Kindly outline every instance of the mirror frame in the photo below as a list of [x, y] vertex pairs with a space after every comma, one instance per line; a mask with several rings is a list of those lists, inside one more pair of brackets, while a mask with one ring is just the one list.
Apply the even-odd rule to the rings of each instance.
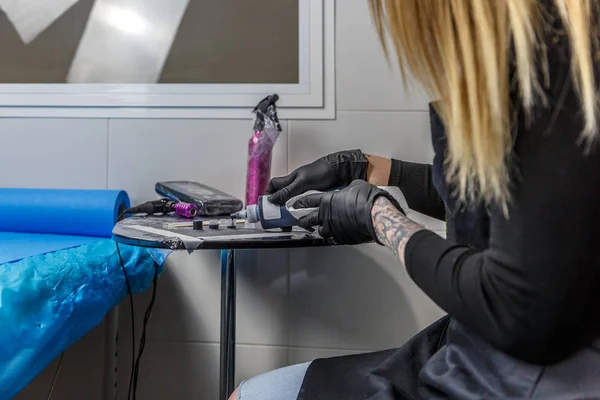
[[0, 117], [144, 118], [248, 118], [250, 108], [254, 107], [266, 94], [275, 93], [280, 94], [280, 118], [285, 119], [334, 119], [335, 113], [335, 0], [299, 0], [299, 60], [300, 82], [296, 84], [0, 84]]

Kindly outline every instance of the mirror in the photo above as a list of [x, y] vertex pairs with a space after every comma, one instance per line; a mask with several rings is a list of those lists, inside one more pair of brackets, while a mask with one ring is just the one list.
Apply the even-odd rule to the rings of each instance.
[[0, 83], [27, 84], [31, 83], [50, 84], [62, 83], [181, 84], [300, 84], [300, 51], [299, 0], [7, 0], [0, 0], [0, 50], [3, 56], [0, 65]]

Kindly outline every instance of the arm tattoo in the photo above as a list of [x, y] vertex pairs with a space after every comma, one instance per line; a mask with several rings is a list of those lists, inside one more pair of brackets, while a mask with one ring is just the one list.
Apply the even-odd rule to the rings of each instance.
[[378, 240], [393, 251], [394, 255], [405, 265], [405, 259], [404, 254], [407, 243], [413, 234], [417, 232], [425, 229], [423, 226], [411, 220], [394, 207], [390, 201], [384, 197], [379, 197], [375, 202], [371, 212], [374, 227]]

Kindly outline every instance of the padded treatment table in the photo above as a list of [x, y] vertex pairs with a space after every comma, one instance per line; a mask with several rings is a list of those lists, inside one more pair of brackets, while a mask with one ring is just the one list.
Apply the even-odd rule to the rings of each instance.
[[[132, 217], [118, 223], [113, 230], [113, 238], [118, 242], [134, 246], [192, 251], [199, 250], [221, 250], [221, 322], [220, 361], [220, 400], [227, 400], [234, 389], [235, 369], [236, 274], [235, 249], [263, 249], [313, 247], [334, 245], [335, 243], [298, 228], [290, 232], [267, 232], [252, 228], [245, 228], [243, 224], [237, 224], [235, 230], [220, 224], [218, 229], [210, 229], [207, 225], [201, 230], [193, 230], [189, 221], [176, 216], [152, 216], [150, 217]], [[199, 218], [206, 221], [210, 218]]]
[[[116, 340], [109, 341], [111, 335], [115, 336], [118, 320], [118, 305], [127, 294], [124, 277], [115, 242], [111, 239], [96, 238], [94, 242], [55, 251], [46, 252], [11, 262], [0, 264], [0, 351], [0, 399], [13, 398], [59, 355], [100, 323], [107, 316], [104, 379], [104, 399], [115, 399]], [[152, 284], [154, 274], [162, 273], [162, 266], [168, 251], [126, 246], [120, 247], [133, 294], [144, 291]], [[11, 241], [3, 241], [0, 234], [0, 254], [12, 254]]]
[[104, 399], [115, 399], [116, 340], [118, 321], [118, 305], [128, 294], [123, 268], [127, 273], [132, 292], [137, 293], [147, 289], [162, 271], [163, 262], [169, 251], [126, 246], [120, 248], [125, 265], [122, 265], [115, 242], [111, 238], [113, 228], [120, 214], [131, 205], [126, 192], [117, 190], [38, 189], [14, 188], [0, 188], [0, 400], [13, 398], [58, 356], [106, 318], [106, 330]]

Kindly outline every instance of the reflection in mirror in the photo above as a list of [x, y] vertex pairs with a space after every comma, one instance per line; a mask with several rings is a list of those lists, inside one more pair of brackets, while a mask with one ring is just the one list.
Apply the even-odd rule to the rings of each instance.
[[33, 0], [0, 0], [0, 50], [3, 56], [0, 65], [0, 83], [134, 83], [299, 84], [299, 4], [299, 0]]

